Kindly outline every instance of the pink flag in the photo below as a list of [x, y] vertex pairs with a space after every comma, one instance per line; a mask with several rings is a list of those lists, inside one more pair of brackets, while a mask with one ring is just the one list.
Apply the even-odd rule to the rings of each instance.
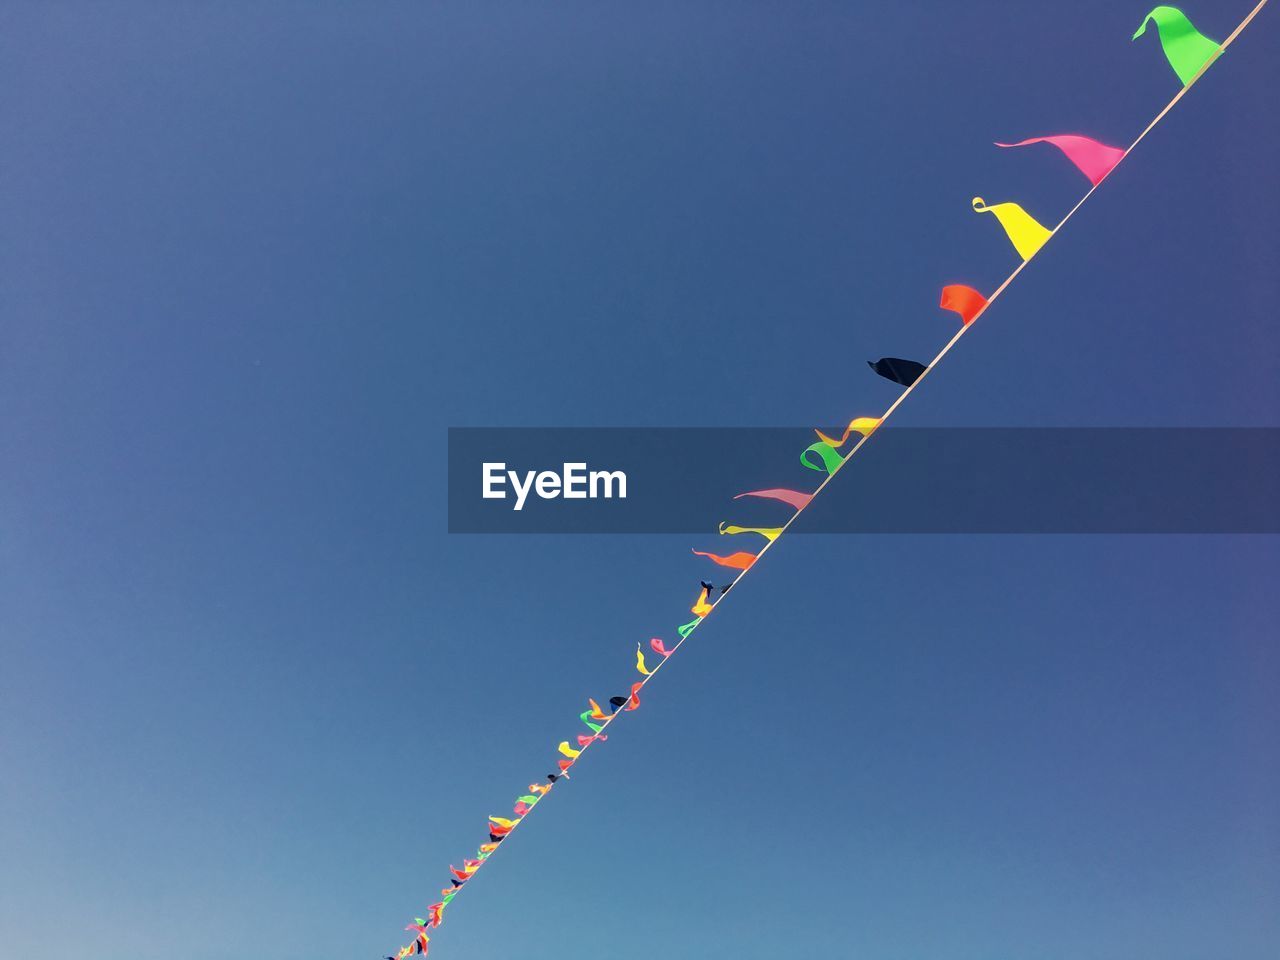
[[1049, 143], [1060, 149], [1081, 171], [1095, 186], [1103, 180], [1125, 155], [1125, 151], [1119, 148], [1108, 146], [1090, 138], [1079, 135], [1055, 135], [1028, 139], [1014, 144], [996, 143], [999, 147], [1016, 147], [1043, 142]]
[[670, 655], [672, 651], [665, 648], [664, 641], [658, 638], [655, 638], [650, 641], [651, 648], [664, 658]]
[[772, 488], [763, 490], [746, 492], [735, 496], [734, 499], [739, 499], [743, 497], [755, 497], [779, 500], [793, 506], [797, 511], [805, 508], [812, 498], [813, 495], [787, 489]]

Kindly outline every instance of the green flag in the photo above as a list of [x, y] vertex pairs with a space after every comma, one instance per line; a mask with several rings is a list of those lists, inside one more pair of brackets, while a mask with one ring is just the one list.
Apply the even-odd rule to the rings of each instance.
[[1219, 44], [1200, 33], [1181, 10], [1170, 6], [1161, 5], [1154, 8], [1131, 39], [1135, 40], [1145, 33], [1148, 23], [1154, 21], [1166, 56], [1170, 64], [1184, 85], [1189, 84], [1202, 68], [1220, 52]]
[[[803, 451], [800, 458], [803, 465], [811, 469], [829, 474], [833, 474], [843, 462], [843, 458], [830, 444], [819, 442], [811, 445]], [[816, 453], [821, 460], [821, 466], [817, 465], [808, 458], [811, 452]]]

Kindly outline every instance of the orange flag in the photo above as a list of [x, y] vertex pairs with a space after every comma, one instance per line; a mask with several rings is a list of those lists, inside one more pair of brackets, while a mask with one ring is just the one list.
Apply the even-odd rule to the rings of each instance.
[[964, 325], [970, 324], [987, 305], [987, 299], [976, 290], [968, 286], [956, 284], [944, 286], [941, 293], [940, 309], [953, 311], [961, 316]]
[[756, 555], [745, 552], [739, 552], [726, 556], [721, 556], [716, 554], [694, 550], [695, 555], [706, 557], [721, 566], [743, 570], [747, 569], [756, 561]]

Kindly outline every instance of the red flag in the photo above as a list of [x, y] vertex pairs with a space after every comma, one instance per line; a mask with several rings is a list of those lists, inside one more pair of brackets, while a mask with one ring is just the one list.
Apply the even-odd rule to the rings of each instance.
[[964, 325], [971, 323], [987, 304], [987, 299], [976, 290], [965, 285], [946, 285], [941, 292], [940, 308], [958, 313], [961, 317]]

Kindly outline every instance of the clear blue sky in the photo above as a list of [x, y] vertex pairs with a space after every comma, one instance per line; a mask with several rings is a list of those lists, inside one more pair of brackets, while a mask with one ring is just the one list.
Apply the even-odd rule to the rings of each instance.
[[[992, 289], [1015, 264], [1006, 239], [968, 200], [1015, 200], [1052, 224], [1088, 184], [1048, 147], [1000, 152], [990, 141], [1073, 131], [1125, 145], [1177, 90], [1153, 36], [1131, 45], [1144, 3], [685, 3], [7, 3], [0, 10], [0, 312], [0, 953], [19, 958], [88, 951], [101, 960], [382, 957], [523, 786], [544, 773], [587, 696], [610, 696], [630, 681], [633, 642], [673, 632], [716, 537], [677, 537], [449, 537], [444, 531], [445, 428], [451, 425], [827, 425], [884, 408], [895, 392], [862, 363], [883, 354], [928, 359], [955, 328], [935, 302], [948, 281]], [[433, 946], [441, 958], [865, 957], [882, 960], [1271, 958], [1280, 939], [1280, 663], [1274, 537], [887, 537], [809, 536], [784, 541], [661, 678], [646, 701], [455, 905]], [[1275, 85], [1280, 11], [1271, 7], [1058, 237], [900, 414], [903, 425], [1280, 425]], [[1204, 0], [1187, 8], [1201, 29], [1220, 40], [1252, 0]], [[794, 462], [777, 463], [778, 485], [812, 482]]]

